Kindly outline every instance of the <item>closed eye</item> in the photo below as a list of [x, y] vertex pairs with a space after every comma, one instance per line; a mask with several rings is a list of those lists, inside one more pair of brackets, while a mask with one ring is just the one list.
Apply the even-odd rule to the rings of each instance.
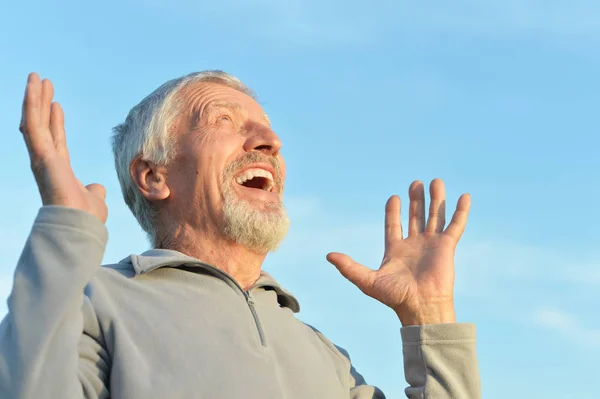
[[233, 121], [230, 115], [226, 114], [225, 114], [218, 116], [218, 121], [221, 122], [233, 122]]

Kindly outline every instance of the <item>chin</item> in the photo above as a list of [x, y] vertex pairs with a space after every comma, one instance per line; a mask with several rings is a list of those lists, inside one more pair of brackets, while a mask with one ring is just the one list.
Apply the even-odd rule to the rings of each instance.
[[275, 251], [288, 232], [290, 223], [284, 207], [281, 202], [277, 203], [270, 201], [262, 201], [232, 200], [231, 197], [229, 201], [225, 200], [224, 213], [224, 231], [232, 240], [244, 246], [254, 252], [264, 254]]

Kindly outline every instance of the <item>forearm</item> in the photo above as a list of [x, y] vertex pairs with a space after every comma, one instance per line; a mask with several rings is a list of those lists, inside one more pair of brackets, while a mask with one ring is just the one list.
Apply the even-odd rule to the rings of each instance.
[[100, 266], [107, 238], [106, 228], [92, 216], [80, 211], [57, 207], [45, 207], [40, 210], [15, 271], [13, 288], [8, 301], [9, 312], [0, 326], [0, 398], [75, 398], [84, 396], [79, 376], [79, 359], [78, 344], [82, 337], [84, 316], [82, 312], [84, 288]]

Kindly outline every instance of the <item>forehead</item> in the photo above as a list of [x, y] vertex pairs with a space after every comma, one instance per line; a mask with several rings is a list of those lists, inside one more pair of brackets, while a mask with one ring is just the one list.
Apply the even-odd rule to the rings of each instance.
[[183, 88], [179, 93], [185, 104], [185, 108], [190, 110], [193, 114], [202, 113], [212, 107], [225, 106], [246, 111], [250, 115], [258, 115], [263, 116], [264, 112], [260, 104], [249, 95], [233, 88], [221, 84], [209, 82], [197, 82], [189, 85]]

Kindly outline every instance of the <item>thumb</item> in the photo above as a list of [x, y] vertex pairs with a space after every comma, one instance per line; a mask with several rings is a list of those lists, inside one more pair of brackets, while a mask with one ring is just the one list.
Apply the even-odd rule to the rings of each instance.
[[95, 184], [92, 184], [86, 185], [86, 189], [92, 194], [97, 197], [103, 200], [105, 200], [106, 196], [106, 190], [102, 185], [93, 183]]
[[372, 284], [375, 271], [363, 265], [356, 262], [350, 257], [344, 254], [332, 252], [327, 255], [327, 260], [336, 267], [341, 274], [360, 289], [364, 293], [368, 295], [368, 293]]

